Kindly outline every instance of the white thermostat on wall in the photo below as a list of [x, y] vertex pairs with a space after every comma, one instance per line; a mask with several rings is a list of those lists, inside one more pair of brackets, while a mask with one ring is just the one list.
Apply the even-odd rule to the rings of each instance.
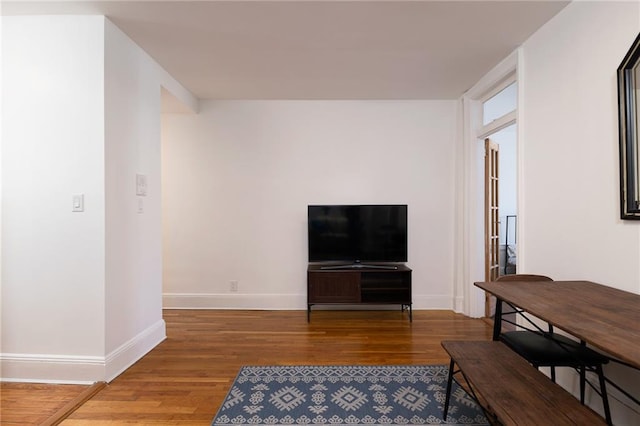
[[136, 195], [141, 196], [146, 196], [147, 194], [147, 176], [143, 174], [136, 174]]

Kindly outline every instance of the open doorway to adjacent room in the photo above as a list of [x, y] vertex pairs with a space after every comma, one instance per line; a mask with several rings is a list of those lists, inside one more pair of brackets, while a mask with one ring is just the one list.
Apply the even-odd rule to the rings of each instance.
[[[485, 281], [492, 281], [503, 275], [513, 274], [517, 272], [517, 131], [515, 111], [517, 107], [517, 83], [513, 81], [504, 84], [488, 94], [482, 104], [482, 120], [483, 126], [478, 139], [484, 143], [484, 183], [485, 205], [484, 209], [485, 271]], [[485, 316], [492, 317], [495, 307], [494, 299], [487, 295], [485, 299]]]
[[499, 230], [498, 234], [499, 256], [499, 262], [498, 276], [513, 274], [517, 273], [517, 258], [516, 254], [517, 234], [517, 161], [516, 153], [517, 131], [516, 124], [513, 124], [491, 135], [489, 139], [499, 147], [499, 157], [498, 166], [500, 174], [498, 183], [499, 203], [499, 213], [498, 218]]

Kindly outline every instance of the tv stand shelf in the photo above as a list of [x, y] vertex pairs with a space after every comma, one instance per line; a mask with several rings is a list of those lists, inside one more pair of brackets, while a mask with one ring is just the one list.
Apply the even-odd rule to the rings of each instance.
[[354, 268], [350, 265], [337, 265], [309, 264], [307, 273], [308, 307], [307, 318], [310, 322], [311, 305], [335, 305], [339, 304], [348, 305], [362, 305], [367, 304], [376, 305], [391, 304], [400, 305], [402, 310], [408, 309], [410, 322], [412, 319], [412, 300], [411, 269], [404, 265], [358, 265]]

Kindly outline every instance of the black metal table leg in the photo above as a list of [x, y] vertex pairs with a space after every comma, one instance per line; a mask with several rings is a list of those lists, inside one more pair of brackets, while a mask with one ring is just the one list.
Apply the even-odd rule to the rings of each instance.
[[451, 393], [454, 370], [454, 367], [455, 363], [453, 359], [451, 359], [449, 367], [449, 370], [447, 382], [446, 395], [443, 416], [443, 420], [445, 420], [446, 421], [449, 405]]
[[496, 304], [494, 317], [493, 340], [498, 341], [500, 337], [501, 332], [502, 310], [502, 303], [503, 303], [501, 299], [497, 298], [496, 300]]

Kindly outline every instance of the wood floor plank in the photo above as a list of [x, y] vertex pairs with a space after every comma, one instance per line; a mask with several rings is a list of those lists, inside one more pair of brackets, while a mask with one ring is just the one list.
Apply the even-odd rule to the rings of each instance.
[[90, 399], [94, 395], [100, 391], [106, 386], [106, 382], [98, 382], [90, 386], [60, 408], [43, 422], [40, 426], [54, 426], [59, 424], [80, 406]]
[[13, 426], [34, 425], [44, 425], [50, 417], [54, 417], [59, 410], [91, 387], [87, 385], [58, 385], [2, 382], [0, 386], [0, 424]]
[[[491, 327], [481, 320], [468, 318], [450, 311], [413, 311], [413, 322], [409, 322], [406, 314], [399, 311], [313, 311], [308, 324], [305, 311], [231, 311], [209, 310], [166, 310], [163, 315], [167, 325], [167, 339], [80, 407], [62, 422], [62, 426], [142, 425], [159, 425], [208, 426], [226, 395], [240, 367], [247, 365], [376, 365], [447, 364], [450, 359], [439, 343], [443, 340], [491, 339]], [[17, 400], [24, 407], [39, 399], [35, 394], [14, 396], [2, 397], [2, 415], [14, 409]], [[25, 417], [34, 414], [24, 411]]]

